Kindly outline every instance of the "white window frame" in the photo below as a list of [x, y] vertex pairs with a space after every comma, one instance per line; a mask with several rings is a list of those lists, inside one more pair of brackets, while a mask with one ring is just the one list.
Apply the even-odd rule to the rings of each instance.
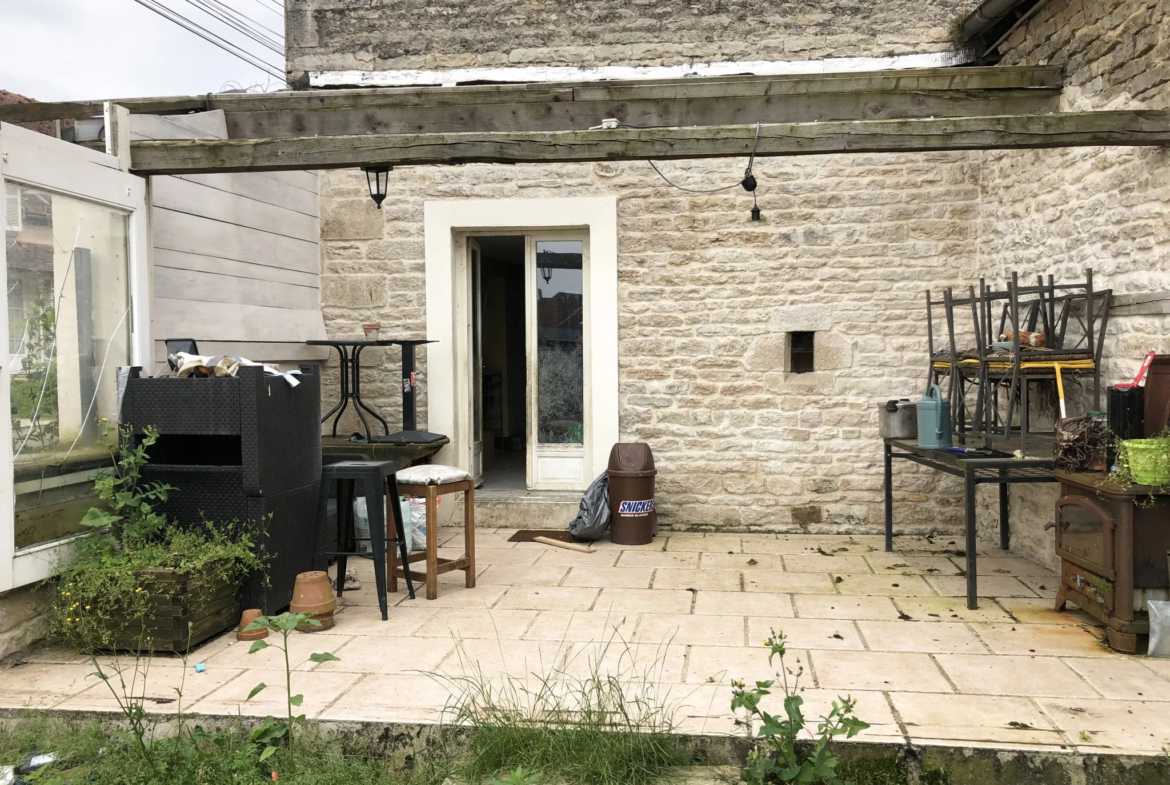
[[587, 400], [591, 411], [584, 485], [606, 468], [610, 449], [619, 436], [618, 374], [617, 240], [617, 200], [615, 196], [575, 198], [472, 200], [431, 200], [424, 203], [424, 224], [427, 338], [438, 342], [427, 345], [427, 430], [448, 435], [451, 440], [437, 455], [434, 461], [473, 471], [473, 404], [470, 387], [470, 284], [465, 237], [475, 234], [506, 234], [529, 235], [551, 231], [588, 232], [590, 251], [590, 268], [587, 282], [589, 309], [587, 344], [590, 348]]
[[[128, 213], [128, 271], [130, 287], [131, 364], [149, 365], [150, 337], [149, 213], [147, 209], [148, 181], [123, 170], [117, 157], [66, 142], [13, 125], [0, 123], [0, 191], [4, 181], [12, 180], [21, 184], [108, 206]], [[35, 583], [50, 577], [60, 560], [69, 556], [79, 534], [16, 550], [15, 544], [13, 452], [9, 418], [4, 417], [6, 434], [0, 440], [0, 592]], [[6, 361], [0, 368], [0, 411], [10, 411], [10, 373]], [[5, 244], [0, 242], [0, 276], [6, 292], [7, 269]], [[5, 317], [0, 323], [0, 346], [8, 347], [8, 325]]]

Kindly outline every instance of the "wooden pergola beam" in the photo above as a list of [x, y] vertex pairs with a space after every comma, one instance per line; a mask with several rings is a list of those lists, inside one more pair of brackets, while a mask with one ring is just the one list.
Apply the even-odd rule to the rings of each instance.
[[[672, 127], [766, 123], [1043, 113], [1056, 110], [1062, 83], [1060, 71], [1054, 67], [1017, 66], [989, 68], [948, 68], [827, 75], [703, 77], [678, 80], [295, 91], [261, 94], [232, 94], [117, 100], [132, 113], [163, 114], [223, 109], [231, 139], [419, 133], [564, 131], [584, 130], [611, 116], [635, 126]], [[103, 101], [19, 104], [0, 107], [0, 120], [7, 122], [73, 119], [101, 114]]]
[[1069, 147], [1162, 145], [1170, 143], [1170, 111], [1125, 110], [1058, 114], [778, 124], [759, 125], [749, 124], [704, 127], [538, 132], [368, 135], [213, 141], [157, 141], [132, 143], [132, 169], [140, 174], [168, 174], [351, 168], [371, 164], [387, 164], [396, 166], [479, 163], [500, 164], [685, 159], [746, 156], [754, 149], [759, 157], [846, 153], [910, 152]]

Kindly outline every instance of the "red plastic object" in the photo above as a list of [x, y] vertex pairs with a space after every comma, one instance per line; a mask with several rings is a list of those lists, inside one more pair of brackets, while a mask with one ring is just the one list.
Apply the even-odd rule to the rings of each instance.
[[1132, 383], [1121, 383], [1114, 386], [1120, 389], [1129, 389], [1139, 386], [1155, 358], [1156, 352], [1152, 349], [1146, 357], [1135, 378]]

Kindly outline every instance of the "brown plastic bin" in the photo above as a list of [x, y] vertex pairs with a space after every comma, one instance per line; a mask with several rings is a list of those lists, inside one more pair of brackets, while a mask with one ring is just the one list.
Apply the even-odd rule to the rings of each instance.
[[610, 537], [613, 543], [628, 545], [638, 545], [650, 543], [658, 531], [654, 487], [656, 472], [652, 453], [649, 446], [643, 443], [618, 443], [612, 448], [607, 471], [611, 514]]

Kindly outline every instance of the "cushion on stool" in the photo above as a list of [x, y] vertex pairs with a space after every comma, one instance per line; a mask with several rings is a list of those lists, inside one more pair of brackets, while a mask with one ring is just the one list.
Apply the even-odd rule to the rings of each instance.
[[471, 476], [467, 471], [451, 466], [431, 464], [411, 466], [396, 473], [398, 483], [412, 485], [440, 485], [470, 480]]

